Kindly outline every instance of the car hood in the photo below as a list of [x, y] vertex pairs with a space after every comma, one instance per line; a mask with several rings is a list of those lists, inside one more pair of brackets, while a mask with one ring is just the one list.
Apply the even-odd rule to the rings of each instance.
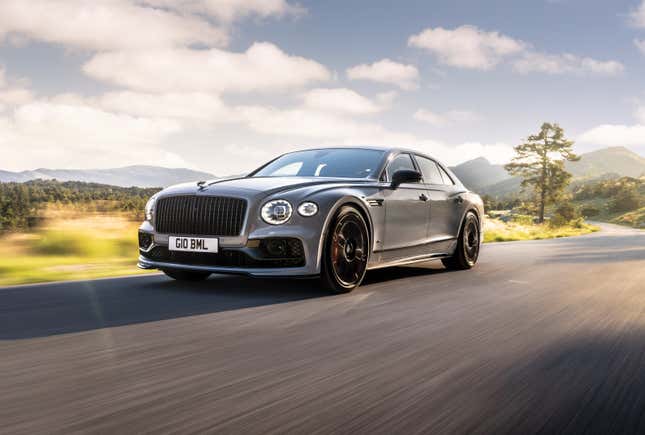
[[363, 185], [367, 183], [373, 183], [373, 180], [338, 178], [314, 177], [251, 177], [247, 178], [237, 178], [211, 181], [204, 184], [201, 188], [195, 183], [186, 183], [169, 187], [162, 192], [162, 195], [187, 194], [220, 195], [229, 195], [246, 197], [267, 196], [275, 194], [280, 192], [315, 186], [321, 186], [330, 187], [335, 185], [342, 186]]

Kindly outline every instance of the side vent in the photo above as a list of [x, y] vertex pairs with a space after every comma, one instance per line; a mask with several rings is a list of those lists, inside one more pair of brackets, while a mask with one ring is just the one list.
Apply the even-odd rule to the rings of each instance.
[[367, 202], [371, 207], [379, 207], [383, 205], [383, 199], [369, 199], [368, 197]]

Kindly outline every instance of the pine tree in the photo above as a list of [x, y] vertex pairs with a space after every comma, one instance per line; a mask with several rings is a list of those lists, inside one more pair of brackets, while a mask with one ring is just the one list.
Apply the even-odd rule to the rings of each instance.
[[528, 137], [526, 142], [515, 147], [516, 156], [504, 167], [510, 174], [522, 177], [522, 189], [531, 188], [535, 194], [535, 199], [539, 215], [539, 222], [544, 223], [545, 206], [559, 198], [570, 181], [572, 175], [564, 169], [564, 161], [576, 161], [581, 159], [572, 152], [573, 141], [567, 140], [564, 136], [564, 130], [557, 124], [544, 123], [539, 133]]

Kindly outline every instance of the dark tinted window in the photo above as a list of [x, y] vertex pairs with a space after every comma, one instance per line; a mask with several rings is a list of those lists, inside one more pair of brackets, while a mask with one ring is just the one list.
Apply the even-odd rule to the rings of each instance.
[[443, 179], [444, 184], [449, 185], [454, 185], [454, 182], [451, 178], [443, 168], [440, 167], [442, 166], [437, 165]]
[[408, 154], [400, 154], [394, 158], [389, 164], [387, 171], [389, 177], [391, 178], [394, 173], [400, 170], [416, 170], [413, 163], [411, 156]]
[[312, 177], [368, 178], [370, 178], [379, 167], [384, 156], [384, 151], [364, 149], [347, 149], [333, 149], [300, 151], [284, 155], [275, 160], [256, 172], [252, 176], [275, 177], [301, 176]]
[[423, 177], [425, 183], [430, 184], [444, 184], [444, 182], [438, 168], [437, 164], [433, 161], [429, 159], [419, 156], [416, 157], [416, 158], [421, 170]]

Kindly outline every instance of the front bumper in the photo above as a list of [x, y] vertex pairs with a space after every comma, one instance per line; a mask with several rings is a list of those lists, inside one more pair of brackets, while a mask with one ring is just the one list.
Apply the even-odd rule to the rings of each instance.
[[[259, 277], [306, 277], [319, 275], [318, 260], [318, 250], [320, 235], [314, 232], [306, 233], [310, 237], [304, 237], [296, 231], [290, 231], [286, 228], [273, 229], [270, 233], [262, 232], [253, 233], [251, 238], [245, 237], [243, 241], [220, 238], [220, 251], [216, 254], [204, 254], [172, 251], [168, 251], [168, 235], [147, 231], [143, 225], [139, 232], [140, 249], [138, 267], [144, 269], [176, 269], [247, 275]], [[272, 240], [286, 240], [286, 250], [284, 255], [270, 254], [267, 244]]]
[[286, 268], [282, 269], [276, 268], [246, 268], [234, 267], [214, 266], [190, 265], [175, 263], [171, 263], [152, 261], [140, 255], [139, 258], [138, 267], [142, 269], [179, 269], [186, 270], [205, 271], [214, 273], [229, 274], [244, 275], [256, 277], [315, 277], [319, 274], [312, 274], [310, 268], [306, 267]]

